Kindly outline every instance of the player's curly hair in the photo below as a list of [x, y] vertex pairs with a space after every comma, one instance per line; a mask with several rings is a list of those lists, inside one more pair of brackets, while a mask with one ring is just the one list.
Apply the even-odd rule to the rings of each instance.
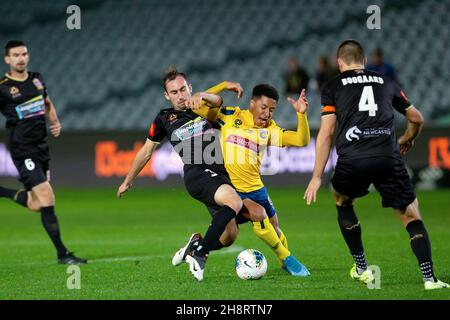
[[259, 98], [263, 96], [273, 99], [278, 102], [279, 98], [279, 95], [276, 89], [272, 86], [268, 84], [257, 84], [253, 89], [252, 94], [252, 98]]
[[178, 71], [175, 66], [171, 66], [165, 70], [164, 75], [162, 82], [165, 90], [167, 91], [166, 87], [166, 83], [169, 81], [173, 80], [178, 76], [182, 76], [186, 81], [187, 79], [187, 78], [186, 74]]

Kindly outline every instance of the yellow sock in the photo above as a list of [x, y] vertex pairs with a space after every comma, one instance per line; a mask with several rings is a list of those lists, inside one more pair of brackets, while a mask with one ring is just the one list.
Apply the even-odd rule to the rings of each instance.
[[284, 233], [282, 233], [284, 232], [280, 230], [280, 234], [279, 238], [285, 248], [288, 249], [288, 242], [286, 237]]
[[[284, 233], [280, 230], [280, 234], [279, 238], [281, 242], [286, 249], [288, 249], [288, 242], [286, 237]], [[283, 267], [284, 265], [284, 263], [282, 259], [278, 259], [278, 260], [280, 267]]]
[[270, 222], [269, 218], [266, 218], [262, 221], [256, 222], [252, 222], [253, 226], [253, 230], [257, 236], [271, 248], [275, 253], [279, 259], [283, 260], [287, 258], [290, 254], [289, 250], [287, 250], [280, 240], [274, 228]]

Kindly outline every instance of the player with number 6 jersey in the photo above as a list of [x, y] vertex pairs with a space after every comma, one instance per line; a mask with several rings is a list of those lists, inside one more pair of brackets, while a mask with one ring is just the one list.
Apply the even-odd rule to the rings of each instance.
[[61, 127], [55, 108], [47, 93], [47, 89], [40, 73], [34, 72], [28, 72], [27, 67], [29, 60], [28, 49], [23, 41], [9, 41], [5, 48], [5, 61], [11, 69], [0, 81], [0, 111], [5, 117], [9, 136], [8, 145], [14, 163], [19, 173], [21, 182], [25, 186], [25, 190], [18, 190], [10, 189], [0, 186], [0, 197], [9, 198], [19, 204], [33, 211], [40, 212], [42, 223], [57, 251], [58, 264], [85, 264], [87, 260], [76, 257], [73, 253], [69, 252], [61, 240], [58, 221], [55, 212], [54, 204], [55, 200], [53, 190], [50, 184], [49, 163], [50, 158], [47, 134], [47, 115], [50, 122], [50, 133], [55, 137], [60, 136]]

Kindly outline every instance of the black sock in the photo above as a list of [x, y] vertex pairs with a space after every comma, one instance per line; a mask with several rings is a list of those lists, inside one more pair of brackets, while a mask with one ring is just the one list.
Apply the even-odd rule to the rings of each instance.
[[59, 258], [67, 254], [68, 251], [62, 242], [60, 235], [59, 226], [57, 218], [54, 212], [54, 207], [53, 206], [49, 207], [45, 207], [41, 208], [41, 217], [42, 223], [44, 227], [52, 241], [57, 251], [58, 257]]
[[0, 197], [4, 197], [9, 198], [19, 204], [25, 207], [27, 207], [28, 193], [26, 190], [17, 190], [0, 187]]
[[338, 213], [338, 221], [340, 228], [342, 234], [353, 257], [357, 267], [359, 273], [367, 269], [368, 267], [366, 259], [362, 242], [362, 235], [361, 227], [354, 210], [353, 206], [336, 206]]
[[209, 251], [221, 250], [220, 249], [225, 247], [220, 241], [220, 239], [216, 239], [218, 240], [211, 242], [211, 248], [210, 246]]
[[410, 244], [413, 251], [418, 261], [422, 274], [424, 281], [437, 281], [433, 271], [433, 265], [431, 251], [431, 246], [429, 238], [427, 232], [423, 223], [421, 220], [414, 220], [409, 223], [406, 228], [410, 236]]
[[205, 235], [202, 239], [196, 251], [200, 254], [206, 254], [213, 250], [218, 249], [219, 243], [223, 246], [219, 240], [227, 225], [232, 219], [236, 217], [236, 212], [228, 206], [224, 206], [216, 212], [212, 220], [212, 222]]

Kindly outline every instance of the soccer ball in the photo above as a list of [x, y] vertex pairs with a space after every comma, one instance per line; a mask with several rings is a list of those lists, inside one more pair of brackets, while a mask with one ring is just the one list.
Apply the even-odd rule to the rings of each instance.
[[259, 251], [254, 249], [248, 249], [243, 251], [239, 254], [235, 260], [235, 269], [237, 274], [239, 278], [246, 280], [254, 280], [262, 278], [265, 274], [267, 270], [267, 261], [263, 254]]

